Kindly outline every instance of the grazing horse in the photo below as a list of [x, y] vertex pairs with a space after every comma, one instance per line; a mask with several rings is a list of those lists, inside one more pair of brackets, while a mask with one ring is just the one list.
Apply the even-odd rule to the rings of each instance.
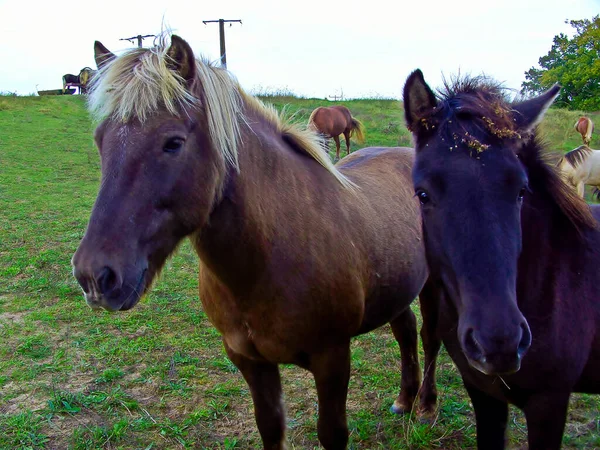
[[498, 86], [485, 79], [459, 79], [436, 96], [425, 82], [419, 69], [408, 77], [404, 89], [405, 118], [416, 142], [416, 159], [413, 171], [414, 190], [420, 202], [425, 244], [431, 279], [442, 291], [439, 315], [425, 314], [424, 322], [437, 322], [438, 333], [459, 370], [475, 411], [478, 449], [504, 449], [509, 403], [525, 411], [530, 449], [560, 449], [571, 392], [600, 393], [600, 305], [598, 294], [598, 268], [600, 264], [600, 231], [588, 205], [565, 184], [554, 166], [548, 163], [535, 128], [558, 93], [558, 85], [538, 97], [521, 103], [509, 103]]
[[348, 108], [340, 105], [328, 107], [317, 107], [311, 114], [309, 118], [309, 128], [321, 134], [325, 137], [334, 139], [336, 146], [336, 160], [340, 160], [340, 144], [339, 135], [343, 134], [345, 139], [348, 155], [350, 152], [350, 137], [355, 133], [357, 141], [361, 144], [364, 143], [364, 126], [360, 121], [352, 116]]
[[[73, 257], [74, 275], [82, 287], [88, 306], [115, 311], [133, 308], [182, 239], [189, 237], [199, 257], [199, 296], [207, 316], [222, 335], [227, 354], [248, 383], [254, 404], [256, 420], [265, 450], [285, 448], [285, 419], [278, 363], [292, 363], [311, 371], [315, 379], [319, 406], [318, 437], [325, 449], [345, 449], [348, 437], [345, 407], [350, 371], [350, 338], [389, 323], [401, 349], [402, 373], [401, 392], [393, 406], [395, 411], [410, 410], [420, 387], [415, 316], [409, 306], [425, 285], [428, 273], [422, 241], [418, 202], [412, 193], [411, 170], [415, 152], [411, 149], [385, 148], [363, 149], [333, 166], [314, 133], [283, 122], [274, 110], [245, 93], [227, 71], [195, 58], [189, 44], [173, 34], [169, 46], [164, 39], [154, 49], [137, 48], [116, 56], [96, 41], [95, 55], [99, 70], [88, 99], [92, 114], [102, 121], [94, 134], [101, 157], [102, 181], [84, 238]], [[432, 408], [436, 390], [425, 386], [420, 409]], [[425, 288], [420, 299], [429, 296]]]
[[581, 197], [584, 197], [584, 192], [585, 185], [593, 186], [597, 189], [600, 188], [600, 151], [591, 149], [584, 145], [566, 153], [558, 162], [557, 166], [565, 181], [574, 188]]
[[581, 117], [575, 124], [574, 129], [581, 134], [583, 141], [584, 146], [589, 146], [591, 142], [591, 137], [594, 130], [594, 125], [591, 119], [587, 117]]
[[92, 79], [96, 72], [89, 67], [84, 67], [79, 73], [78, 75], [67, 74], [63, 75], [63, 93], [65, 92], [67, 87], [72, 87], [79, 88], [79, 94], [87, 93], [89, 85]]

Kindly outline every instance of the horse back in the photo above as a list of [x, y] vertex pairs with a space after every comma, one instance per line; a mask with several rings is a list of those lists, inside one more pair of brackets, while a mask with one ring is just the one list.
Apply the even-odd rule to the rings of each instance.
[[346, 107], [339, 105], [329, 107], [320, 107], [314, 110], [310, 117], [309, 121], [316, 129], [322, 133], [332, 137], [342, 134], [351, 124], [352, 119], [349, 111]]
[[[392, 187], [410, 191], [412, 196], [412, 168], [414, 163], [415, 157], [414, 149], [401, 147], [367, 147], [357, 151], [339, 161], [336, 166], [340, 171], [350, 178], [359, 180], [359, 183], [366, 183], [376, 190], [381, 189], [386, 189]], [[386, 182], [375, 181], [380, 179], [382, 173]]]
[[583, 137], [590, 137], [594, 130], [594, 125], [591, 119], [587, 117], [582, 117], [576, 122], [575, 127], [576, 131], [580, 133]]
[[64, 75], [63, 76], [63, 81], [66, 83], [78, 83], [79, 81], [79, 76], [77, 75], [70, 74], [66, 74]]

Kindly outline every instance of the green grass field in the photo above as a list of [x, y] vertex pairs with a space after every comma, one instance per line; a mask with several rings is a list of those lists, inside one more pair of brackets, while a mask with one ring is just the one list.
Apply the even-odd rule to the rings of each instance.
[[[99, 159], [92, 140], [93, 127], [80, 96], [53, 97], [0, 97], [0, 449], [117, 449], [163, 449], [180, 448], [243, 449], [260, 447], [249, 392], [240, 374], [225, 356], [219, 336], [202, 311], [197, 292], [197, 259], [186, 242], [169, 262], [149, 296], [130, 312], [113, 314], [89, 310], [71, 273], [70, 259], [82, 237], [99, 183]], [[476, 442], [473, 413], [458, 375], [444, 351], [439, 364], [439, 410], [434, 423], [420, 423], [415, 416], [398, 417], [388, 412], [400, 385], [399, 352], [389, 328], [384, 328], [352, 341], [352, 371], [348, 404], [351, 449], [473, 448]], [[318, 449], [316, 433], [316, 393], [309, 373], [288, 365], [282, 369], [290, 449]], [[399, 102], [388, 100], [357, 100], [344, 102], [367, 127], [367, 145], [410, 145]], [[600, 399], [576, 394], [572, 401], [564, 443], [565, 448], [600, 448], [599, 411]], [[551, 110], [542, 128], [553, 150], [566, 152], [582, 142], [572, 127], [579, 113]], [[314, 107], [330, 103], [324, 100], [271, 97], [267, 100], [304, 123]], [[523, 415], [512, 409], [510, 436], [512, 449], [527, 443]], [[600, 148], [597, 134], [591, 147]], [[600, 113], [592, 118], [600, 122]]]

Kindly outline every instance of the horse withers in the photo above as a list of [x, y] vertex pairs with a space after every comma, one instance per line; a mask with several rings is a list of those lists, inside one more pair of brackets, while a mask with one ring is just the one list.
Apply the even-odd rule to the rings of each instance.
[[[348, 439], [345, 405], [350, 373], [350, 338], [389, 323], [401, 349], [401, 391], [393, 406], [396, 412], [410, 411], [419, 391], [421, 411], [433, 410], [436, 394], [432, 383], [420, 389], [416, 320], [409, 306], [425, 285], [428, 273], [422, 241], [418, 202], [413, 195], [410, 176], [415, 152], [411, 149], [362, 149], [333, 166], [314, 133], [283, 122], [275, 111], [245, 93], [227, 71], [195, 58], [187, 42], [174, 35], [169, 46], [164, 42], [151, 49], [134, 49], [116, 57], [97, 41], [94, 52], [100, 69], [88, 100], [92, 113], [102, 120], [94, 135], [101, 157], [102, 181], [86, 232], [73, 258], [74, 272], [90, 307], [124, 311], [134, 307], [182, 238], [189, 237], [199, 257], [199, 295], [206, 315], [222, 335], [227, 354], [248, 382], [264, 449], [285, 448], [285, 419], [278, 363], [292, 363], [311, 371], [315, 379], [319, 409], [317, 427], [319, 439], [325, 449], [345, 449]], [[423, 289], [421, 300], [436, 294], [434, 289]]]
[[414, 190], [420, 201], [426, 252], [432, 280], [443, 292], [439, 314], [424, 314], [424, 322], [435, 323], [447, 349], [460, 372], [476, 413], [478, 449], [504, 449], [509, 403], [523, 409], [527, 421], [529, 449], [560, 449], [571, 392], [600, 393], [600, 303], [598, 297], [600, 254], [600, 231], [588, 205], [565, 184], [553, 165], [549, 164], [535, 129], [560, 89], [556, 86], [539, 97], [520, 103], [510, 103], [496, 84], [484, 79], [459, 79], [436, 97], [418, 70], [408, 77], [404, 89], [405, 118], [416, 142], [416, 160], [413, 172]]
[[340, 160], [340, 142], [339, 135], [344, 134], [347, 151], [347, 155], [350, 154], [350, 139], [354, 134], [357, 140], [360, 144], [364, 143], [364, 126], [359, 120], [353, 117], [350, 111], [346, 106], [339, 105], [328, 107], [317, 107], [311, 114], [309, 118], [308, 127], [317, 132], [327, 139], [333, 138], [336, 145], [336, 160]]
[[575, 124], [574, 128], [582, 137], [583, 143], [585, 146], [589, 146], [591, 142], [591, 138], [594, 130], [594, 125], [592, 121], [589, 117], [581, 117]]

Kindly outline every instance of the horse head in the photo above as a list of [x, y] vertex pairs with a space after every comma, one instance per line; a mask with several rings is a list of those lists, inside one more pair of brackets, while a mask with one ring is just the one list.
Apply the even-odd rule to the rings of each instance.
[[404, 105], [407, 124], [414, 137], [417, 155], [413, 172], [414, 190], [421, 204], [423, 229], [427, 256], [432, 275], [443, 287], [457, 317], [457, 332], [462, 351], [471, 366], [487, 374], [508, 373], [519, 370], [522, 358], [530, 346], [532, 338], [528, 323], [518, 307], [516, 290], [518, 261], [521, 250], [521, 207], [529, 189], [527, 171], [520, 159], [520, 154], [530, 140], [535, 127], [559, 91], [558, 86], [539, 97], [522, 103], [509, 104], [499, 87], [484, 79], [463, 79], [446, 88], [446, 92], [437, 97], [424, 80], [422, 73], [417, 70], [409, 76], [404, 88]]
[[[133, 307], [148, 288], [165, 261], [183, 237], [202, 227], [207, 221], [211, 210], [221, 196], [228, 169], [235, 164], [231, 148], [235, 149], [237, 128], [227, 135], [224, 129], [209, 123], [205, 107], [221, 112], [219, 83], [234, 83], [219, 69], [200, 65], [188, 44], [178, 36], [172, 36], [170, 44], [151, 49], [135, 49], [118, 56], [113, 55], [98, 41], [95, 45], [95, 57], [100, 71], [94, 80], [89, 101], [91, 111], [102, 120], [95, 132], [95, 141], [100, 153], [102, 177], [101, 185], [85, 235], [73, 258], [74, 273], [84, 292], [88, 305], [113, 310], [125, 310]], [[224, 109], [220, 115], [229, 116], [231, 111]], [[198, 73], [204, 70], [203, 79]], [[231, 129], [233, 118], [228, 123]]]

